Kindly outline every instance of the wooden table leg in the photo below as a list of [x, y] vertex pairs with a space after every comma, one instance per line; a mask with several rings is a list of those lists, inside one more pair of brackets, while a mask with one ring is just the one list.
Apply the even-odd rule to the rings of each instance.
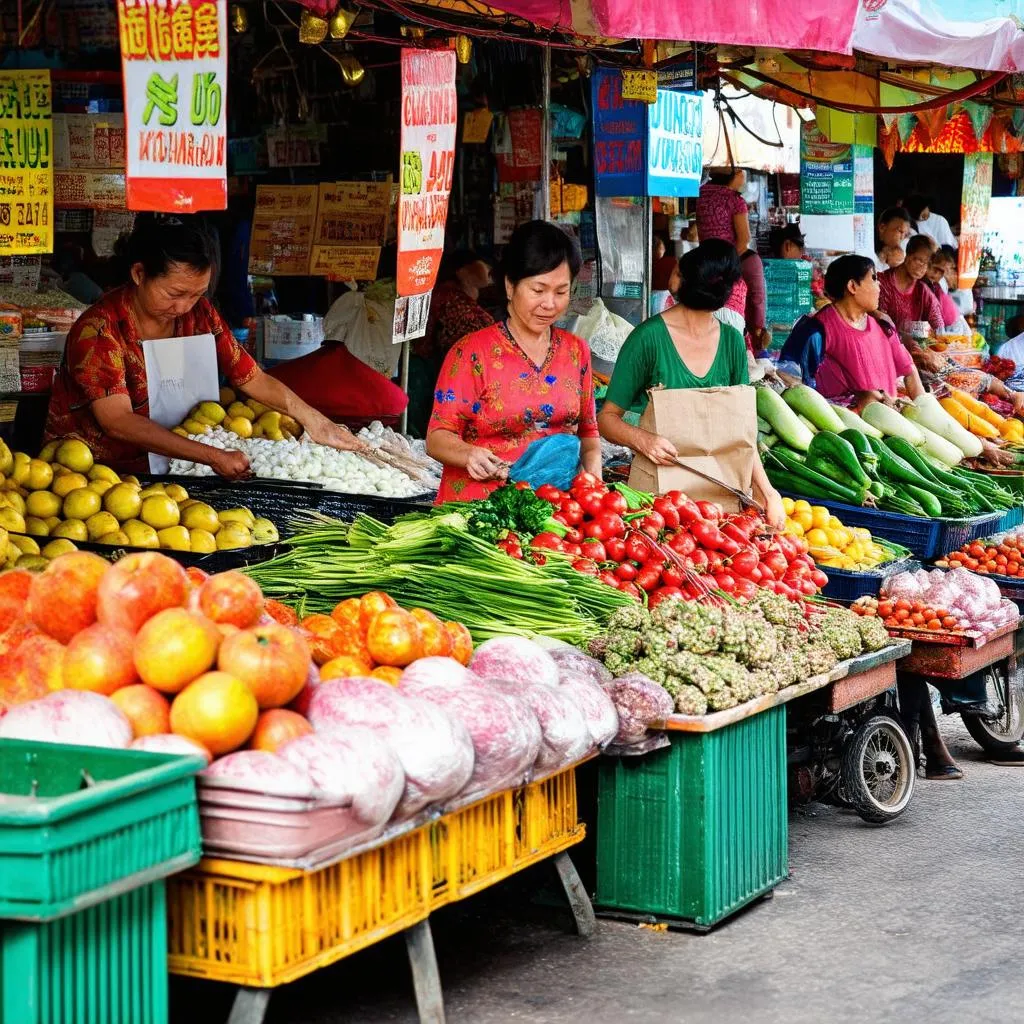
[[273, 990], [269, 988], [258, 988], [240, 987], [237, 992], [227, 1024], [262, 1024]]
[[584, 938], [590, 938], [596, 930], [596, 919], [592, 904], [568, 852], [562, 851], [552, 859], [567, 897], [575, 922], [578, 934]]
[[445, 1024], [443, 996], [429, 919], [425, 919], [406, 930], [405, 935], [408, 956], [411, 969], [420, 1024]]

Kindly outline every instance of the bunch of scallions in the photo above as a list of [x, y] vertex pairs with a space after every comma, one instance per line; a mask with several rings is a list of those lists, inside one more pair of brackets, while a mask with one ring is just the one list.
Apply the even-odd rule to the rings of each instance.
[[404, 608], [422, 607], [444, 619], [464, 623], [477, 643], [499, 635], [547, 636], [579, 646], [600, 633], [612, 612], [634, 599], [572, 568], [570, 558], [547, 550], [543, 566], [516, 559], [469, 532], [466, 517], [456, 512], [405, 515], [389, 527], [362, 513], [350, 524], [309, 511], [302, 517], [285, 553], [245, 570], [260, 585], [266, 596], [293, 604], [301, 615], [330, 612], [339, 601], [377, 590], [386, 592]]

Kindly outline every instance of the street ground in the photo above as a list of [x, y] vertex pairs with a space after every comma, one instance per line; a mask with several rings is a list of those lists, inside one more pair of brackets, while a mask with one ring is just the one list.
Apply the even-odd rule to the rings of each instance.
[[[592, 940], [578, 940], [553, 899], [531, 898], [538, 892], [553, 898], [552, 872], [543, 867], [431, 917], [450, 1024], [619, 1024], [889, 1024], [996, 1024], [1024, 1020], [1018, 977], [1024, 895], [1017, 858], [1024, 847], [1024, 769], [998, 768], [977, 760], [981, 753], [956, 720], [946, 718], [947, 740], [966, 774], [963, 782], [918, 782], [914, 799], [902, 819], [882, 828], [867, 826], [850, 813], [820, 805], [794, 810], [790, 818], [790, 878], [777, 889], [773, 900], [761, 902], [706, 936], [657, 931], [602, 919]], [[397, 938], [273, 994], [267, 1024], [413, 1024], [417, 1020], [403, 941]], [[226, 986], [179, 980], [172, 981], [172, 1024], [225, 1024], [232, 991]], [[587, 849], [577, 848], [582, 873], [586, 874]]]

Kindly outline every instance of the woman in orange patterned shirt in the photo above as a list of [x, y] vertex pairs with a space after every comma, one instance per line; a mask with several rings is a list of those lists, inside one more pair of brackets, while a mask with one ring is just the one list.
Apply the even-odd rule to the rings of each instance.
[[506, 320], [466, 336], [449, 350], [439, 375], [427, 438], [427, 452], [444, 465], [438, 503], [484, 497], [507, 479], [509, 468], [535, 439], [558, 433], [575, 434], [580, 440], [582, 469], [601, 477], [601, 449], [596, 420], [590, 352], [585, 341], [553, 325], [568, 309], [572, 282], [582, 262], [574, 242], [559, 226], [535, 220], [517, 228], [505, 249], [502, 266], [508, 303]]
[[297, 397], [289, 388], [263, 372], [249, 354], [242, 349], [206, 297], [213, 266], [213, 240], [198, 217], [140, 214], [125, 246], [131, 281], [106, 295], [83, 313], [70, 331], [53, 388], [46, 427], [46, 440], [76, 436], [89, 444], [97, 460], [126, 472], [147, 470], [147, 452], [207, 464], [225, 478], [239, 478], [251, 472], [246, 455], [236, 450], [221, 450], [180, 436], [150, 420], [148, 390], [142, 341], [208, 334], [214, 335], [219, 372], [249, 397], [298, 421], [312, 440], [341, 449], [359, 450], [365, 446], [346, 429], [335, 424]]

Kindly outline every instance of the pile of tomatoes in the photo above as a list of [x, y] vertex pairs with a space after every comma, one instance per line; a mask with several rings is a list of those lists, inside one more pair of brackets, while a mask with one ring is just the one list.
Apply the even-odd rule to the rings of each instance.
[[946, 609], [929, 607], [919, 600], [901, 599], [895, 600], [866, 597], [857, 600], [850, 609], [861, 616], [880, 617], [887, 628], [908, 629], [913, 628], [932, 631], [956, 631], [959, 620]]
[[[534, 560], [543, 559], [547, 550], [573, 555], [572, 567], [638, 598], [645, 592], [652, 606], [669, 597], [699, 598], [710, 586], [746, 602], [763, 586], [794, 601], [818, 592], [828, 577], [816, 567], [804, 539], [784, 534], [769, 536], [763, 517], [751, 510], [729, 516], [713, 502], [694, 501], [681, 491], [673, 491], [633, 510], [623, 493], [609, 488], [590, 474], [580, 473], [567, 493], [546, 484], [536, 494], [557, 508], [553, 518], [567, 528], [564, 538], [545, 531], [524, 542]], [[523, 557], [524, 540], [511, 533], [497, 543], [512, 557]]]
[[949, 554], [943, 559], [935, 563], [940, 568], [964, 568], [983, 575], [997, 575], [1018, 578], [1024, 577], [1024, 554], [1016, 537], [1008, 537], [998, 543], [982, 540], [972, 542]]

